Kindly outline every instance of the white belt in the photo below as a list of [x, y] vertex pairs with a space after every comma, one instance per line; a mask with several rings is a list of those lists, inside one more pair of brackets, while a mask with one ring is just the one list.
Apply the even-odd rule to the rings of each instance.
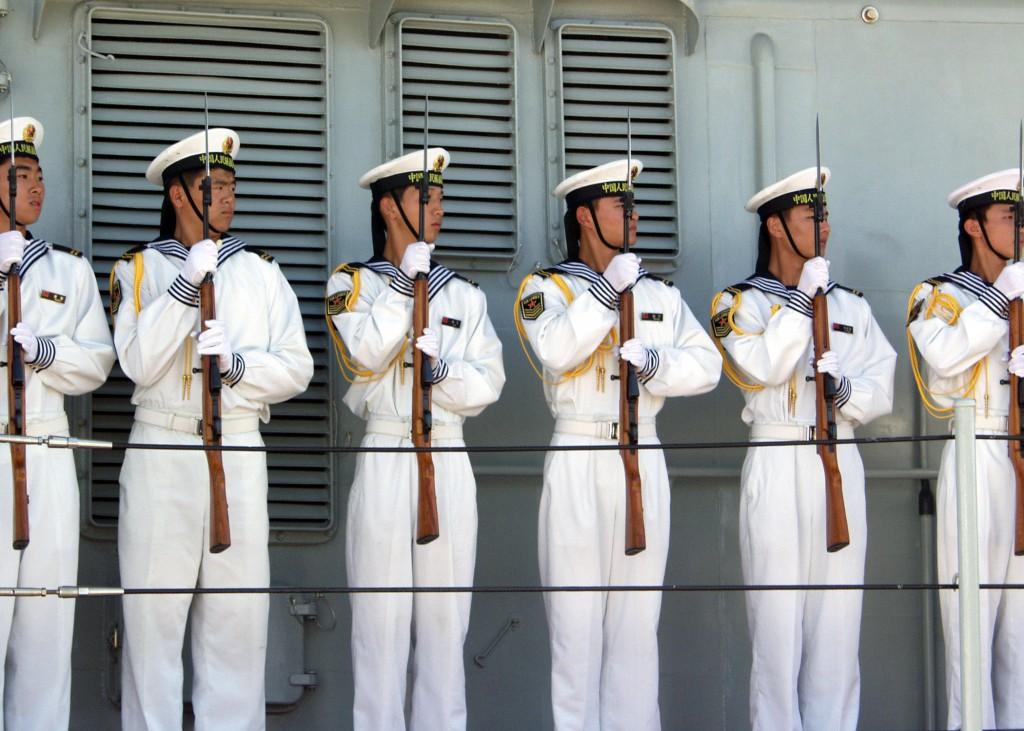
[[[66, 414], [60, 414], [62, 415], [40, 420], [27, 419], [25, 434], [28, 436], [45, 436], [63, 433], [68, 431], [69, 426]], [[8, 422], [0, 422], [0, 433], [7, 434]]]
[[[987, 417], [975, 414], [975, 431], [979, 430], [1006, 433], [1008, 430], [1008, 417], [1004, 416], [991, 416]], [[955, 433], [955, 420], [950, 420], [949, 425], [950, 433]]]
[[[608, 421], [586, 421], [560, 418], [556, 420], [554, 432], [558, 434], [563, 434], [613, 440], [617, 440], [619, 436], [618, 422]], [[638, 422], [638, 438], [657, 438], [656, 425], [653, 420], [648, 419]]]
[[[754, 424], [751, 428], [750, 439], [764, 439], [784, 441], [806, 440], [811, 441], [816, 440], [815, 425], [769, 424]], [[853, 428], [848, 424], [836, 424], [836, 439], [852, 439], [854, 435]]]
[[[411, 440], [411, 421], [376, 418], [372, 418], [367, 422], [366, 433], [404, 438]], [[463, 433], [462, 424], [452, 423], [450, 424], [433, 424], [430, 433], [430, 437], [437, 440], [450, 439], [463, 439]]]
[[[202, 432], [202, 419], [194, 416], [184, 415], [138, 406], [135, 411], [135, 420], [145, 424], [169, 430], [201, 436]], [[253, 432], [259, 430], [259, 417], [252, 414], [221, 416], [221, 434], [226, 435]]]

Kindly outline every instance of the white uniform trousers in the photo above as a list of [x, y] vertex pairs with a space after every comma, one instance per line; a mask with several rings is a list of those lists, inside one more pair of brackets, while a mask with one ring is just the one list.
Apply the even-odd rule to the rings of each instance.
[[[71, 661], [75, 600], [47, 597], [0, 598], [0, 647], [6, 649], [5, 670], [0, 682], [3, 687], [4, 723], [11, 731], [31, 730], [50, 731], [69, 728]], [[33, 446], [26, 448], [27, 487], [29, 495], [30, 544], [24, 551], [12, 550], [12, 490], [10, 447], [4, 443], [0, 448], [0, 584], [6, 586], [57, 588], [61, 585], [76, 585], [79, 537], [79, 489], [72, 451]], [[44, 429], [47, 434], [68, 435], [67, 420], [61, 417], [56, 428]], [[42, 433], [29, 424], [29, 433]]]
[[[1017, 590], [983, 589], [980, 593], [982, 693], [983, 727], [1004, 729], [1024, 727], [1024, 592]], [[981, 583], [1024, 583], [1024, 557], [1013, 557], [1014, 537], [1015, 483], [1005, 441], [976, 441], [977, 490], [979, 543], [979, 575]], [[937, 492], [937, 558], [939, 583], [951, 583], [958, 569], [958, 543], [955, 445], [949, 441], [943, 450]], [[939, 595], [945, 645], [948, 728], [960, 728], [960, 681], [959, 598], [956, 591], [941, 591]], [[999, 433], [980, 429], [978, 433]]]
[[[352, 617], [352, 651], [355, 681], [353, 715], [355, 731], [400, 731], [405, 729], [406, 680], [411, 636], [415, 643], [412, 667], [412, 706], [410, 727], [415, 731], [458, 731], [466, 728], [465, 676], [462, 652], [470, 618], [471, 594], [355, 594], [351, 595]], [[415, 544], [418, 497], [417, 465], [414, 454], [360, 453], [348, 502], [346, 546], [346, 563], [349, 586], [470, 586], [473, 581], [477, 532], [476, 486], [468, 456], [463, 453], [434, 453], [433, 457], [440, 536], [425, 546]], [[409, 439], [381, 434], [366, 434], [363, 447], [410, 447]], [[463, 446], [462, 439], [433, 439], [434, 446]]]
[[[183, 673], [181, 651], [190, 605], [193, 672], [192, 700], [196, 731], [261, 730], [265, 728], [265, 661], [269, 604], [267, 595], [210, 595], [136, 595], [123, 598], [125, 634], [122, 680], [122, 725], [126, 731], [169, 731], [182, 728]], [[121, 474], [118, 544], [122, 585], [127, 588], [180, 587], [264, 587], [269, 585], [267, 474], [264, 453], [223, 452], [232, 546], [220, 554], [209, 553], [209, 483], [207, 462], [203, 451], [150, 451], [128, 449]], [[198, 436], [135, 422], [130, 438], [132, 442], [198, 444]], [[223, 436], [224, 445], [263, 445], [258, 431]]]
[[[552, 658], [552, 704], [555, 728], [559, 731], [655, 731], [661, 728], [658, 700], [659, 683], [658, 628], [662, 596], [659, 592], [552, 592], [544, 594]], [[662, 451], [639, 450], [647, 549], [634, 556], [625, 556], [625, 484], [621, 453], [612, 450], [595, 452], [548, 452], [539, 515], [539, 554], [541, 579], [544, 585], [657, 585], [663, 583], [669, 542], [670, 500], [669, 481]], [[614, 440], [555, 433], [551, 445], [614, 444]], [[640, 438], [641, 444], [657, 443], [657, 438]]]
[[[855, 731], [859, 712], [860, 676], [858, 657], [863, 591], [782, 591], [749, 591], [746, 596], [753, 657], [750, 684], [750, 712], [753, 731]], [[838, 456], [851, 544], [835, 553], [827, 553], [824, 472], [815, 446], [749, 448], [742, 470], [739, 525], [743, 576], [746, 584], [863, 584], [867, 537], [863, 464], [855, 445], [838, 445]]]

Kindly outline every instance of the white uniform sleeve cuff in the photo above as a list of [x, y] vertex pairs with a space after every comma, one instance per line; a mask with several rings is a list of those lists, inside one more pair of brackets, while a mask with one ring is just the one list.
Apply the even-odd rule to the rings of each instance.
[[397, 292], [408, 297], [413, 297], [414, 291], [414, 282], [406, 275], [401, 270], [397, 270], [395, 276], [390, 283], [390, 287]]
[[837, 408], [842, 408], [850, 399], [852, 395], [852, 386], [851, 382], [847, 377], [843, 376], [837, 388], [836, 397], [836, 404]]
[[226, 372], [221, 373], [222, 382], [230, 386], [234, 386], [243, 378], [245, 370], [245, 362], [241, 355], [233, 352], [231, 368]]
[[1008, 311], [1010, 300], [999, 289], [994, 286], [987, 286], [980, 296], [980, 300], [995, 314], [1004, 320], [1008, 320]]
[[199, 307], [199, 287], [193, 285], [179, 274], [171, 284], [168, 291], [171, 296], [178, 301], [187, 306], [195, 307]]
[[647, 358], [644, 368], [638, 371], [637, 375], [641, 383], [646, 383], [655, 375], [660, 365], [660, 357], [655, 349], [647, 349]]
[[56, 347], [50, 338], [42, 337], [37, 338], [38, 348], [35, 360], [30, 362], [26, 360], [26, 364], [31, 366], [34, 370], [39, 371], [44, 370], [52, 365], [56, 356]]
[[803, 314], [809, 318], [813, 317], [812, 299], [803, 292], [797, 289], [795, 289], [790, 292], [789, 300], [787, 306], [792, 309]]
[[614, 311], [618, 310], [619, 294], [602, 274], [594, 282], [588, 290], [598, 301], [608, 309]]

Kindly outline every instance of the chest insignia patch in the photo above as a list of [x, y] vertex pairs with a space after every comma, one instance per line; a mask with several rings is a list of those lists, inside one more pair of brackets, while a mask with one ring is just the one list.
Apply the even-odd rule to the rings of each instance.
[[441, 323], [443, 326], [447, 326], [452, 327], [457, 329], [461, 328], [462, 321], [454, 318], [446, 317], [442, 317]]
[[646, 321], [663, 322], [663, 313], [659, 312], [641, 312], [641, 320]]
[[729, 309], [724, 309], [713, 315], [711, 322], [713, 335], [720, 339], [725, 337], [730, 333], [731, 329], [729, 322]]
[[42, 290], [40, 293], [40, 298], [47, 300], [63, 305], [66, 301], [66, 296], [62, 294], [57, 293], [46, 290]]
[[326, 297], [326, 311], [328, 316], [332, 316], [340, 314], [346, 310], [346, 302], [351, 291], [340, 291]]
[[525, 297], [521, 300], [520, 305], [521, 315], [524, 320], [535, 320], [542, 314], [545, 308], [544, 301], [544, 297], [542, 292], [536, 292]]
[[854, 330], [852, 326], [840, 323], [832, 323], [831, 330], [838, 332], [842, 332], [848, 334], [853, 334]]

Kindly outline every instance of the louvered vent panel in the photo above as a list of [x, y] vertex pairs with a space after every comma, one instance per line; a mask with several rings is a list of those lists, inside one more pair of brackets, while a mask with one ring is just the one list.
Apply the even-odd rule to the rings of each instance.
[[438, 245], [439, 253], [511, 257], [517, 248], [516, 181], [515, 33], [512, 27], [503, 23], [449, 22], [406, 18], [397, 25], [400, 81], [401, 151], [409, 152], [423, 147], [424, 99], [429, 96], [428, 145], [447, 148], [453, 161], [445, 176], [444, 206], [445, 219]]
[[[297, 20], [225, 17], [224, 21], [182, 13], [142, 13], [114, 9], [94, 11], [90, 21], [91, 48], [99, 54], [114, 54], [115, 60], [91, 59], [91, 228], [93, 263], [105, 299], [111, 268], [124, 251], [157, 236], [161, 193], [143, 178], [148, 162], [167, 145], [203, 128], [203, 90], [209, 91], [210, 126], [231, 127], [240, 134], [237, 211], [231, 232], [274, 255], [299, 297], [308, 340], [317, 368], [309, 391], [292, 400], [272, 407], [272, 421], [261, 429], [268, 445], [310, 446], [309, 454], [270, 454], [269, 509], [272, 529], [329, 529], [332, 513], [330, 458], [318, 449], [328, 445], [330, 428], [327, 343], [322, 314], [323, 287], [327, 274], [327, 148], [326, 36], [320, 23]], [[133, 409], [130, 403], [132, 385], [116, 367], [112, 378], [93, 398], [93, 435], [101, 439], [127, 440]], [[118, 478], [123, 452], [93, 452], [90, 518], [98, 525], [115, 525], [118, 511]]]
[[644, 162], [644, 171], [638, 179], [636, 197], [641, 217], [638, 253], [674, 256], [679, 248], [678, 196], [676, 182], [677, 159], [675, 129], [674, 39], [669, 31], [658, 28], [624, 28], [593, 25], [563, 25], [557, 33], [561, 77], [562, 123], [562, 150], [566, 176], [608, 161], [626, 157], [627, 109], [632, 122], [632, 154]]

